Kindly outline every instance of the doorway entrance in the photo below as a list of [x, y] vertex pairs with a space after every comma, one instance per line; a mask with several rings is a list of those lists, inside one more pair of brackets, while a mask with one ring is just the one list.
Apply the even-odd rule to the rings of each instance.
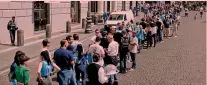
[[50, 22], [50, 10], [49, 12], [50, 8], [49, 3], [44, 3], [44, 1], [35, 1], [33, 2], [33, 6], [34, 10], [33, 8], [34, 13], [33, 11], [34, 15], [33, 13], [34, 17], [33, 15], [34, 19], [34, 31], [39, 31], [47, 29], [46, 28], [46, 24], [49, 24]]
[[81, 6], [80, 1], [71, 1], [71, 10], [70, 8], [71, 14], [71, 22], [74, 23], [80, 23], [81, 21], [81, 14], [80, 16], [81, 12]]

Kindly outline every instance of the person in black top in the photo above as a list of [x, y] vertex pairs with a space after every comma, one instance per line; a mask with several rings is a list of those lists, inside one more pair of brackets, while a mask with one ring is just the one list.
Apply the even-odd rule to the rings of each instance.
[[144, 19], [145, 18], [141, 19], [140, 26], [141, 24], [144, 30], [146, 27], [146, 23]]
[[101, 43], [100, 44], [104, 49], [108, 48], [109, 43], [107, 39], [107, 31], [103, 31], [102, 34]]
[[160, 42], [162, 41], [162, 29], [161, 28], [162, 24], [159, 20], [158, 18], [156, 22], [157, 29], [157, 33], [158, 39], [157, 38], [158, 42]]
[[87, 85], [106, 85], [107, 77], [106, 78], [105, 73], [103, 67], [101, 67], [98, 63], [98, 62], [100, 59], [100, 55], [97, 53], [95, 53], [92, 58], [93, 58], [93, 63], [89, 65], [88, 64], [87, 70], [88, 78], [89, 82], [88, 80]]

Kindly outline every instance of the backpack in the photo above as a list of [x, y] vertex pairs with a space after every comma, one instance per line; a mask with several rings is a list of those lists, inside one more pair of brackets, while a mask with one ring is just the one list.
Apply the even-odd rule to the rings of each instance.
[[128, 49], [129, 43], [129, 38], [127, 37], [122, 37], [121, 41], [122, 43], [122, 47], [121, 45], [122, 49]]

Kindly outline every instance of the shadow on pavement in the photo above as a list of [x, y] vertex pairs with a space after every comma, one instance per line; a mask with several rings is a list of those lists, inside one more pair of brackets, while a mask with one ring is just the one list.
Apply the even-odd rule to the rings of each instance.
[[11, 44], [6, 44], [0, 43], [0, 45], [9, 46], [13, 47], [12, 46]]

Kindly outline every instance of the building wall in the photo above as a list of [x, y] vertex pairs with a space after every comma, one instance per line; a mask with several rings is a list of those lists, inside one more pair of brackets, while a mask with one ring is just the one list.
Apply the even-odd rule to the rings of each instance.
[[122, 1], [117, 1], [117, 10], [120, 11], [122, 10]]
[[126, 10], [129, 10], [130, 8], [130, 1], [126, 1]]
[[25, 2], [27, 1], [22, 2], [18, 1], [20, 2], [0, 2], [0, 29], [1, 27], [0, 35], [1, 33], [0, 40], [3, 44], [4, 43], [10, 42], [10, 38], [9, 33], [7, 29], [7, 24], [10, 19], [11, 21], [11, 17], [14, 16], [16, 17], [16, 20], [18, 28], [24, 30], [24, 35], [25, 37], [23, 38], [27, 38], [33, 36], [34, 32], [34, 23], [32, 21], [32, 2], [27, 2], [29, 1]]
[[61, 30], [65, 30], [66, 28], [66, 21], [70, 20], [70, 6], [71, 6], [69, 1], [67, 2], [54, 3], [50, 3], [50, 21], [52, 28], [52, 32], [55, 32]]

